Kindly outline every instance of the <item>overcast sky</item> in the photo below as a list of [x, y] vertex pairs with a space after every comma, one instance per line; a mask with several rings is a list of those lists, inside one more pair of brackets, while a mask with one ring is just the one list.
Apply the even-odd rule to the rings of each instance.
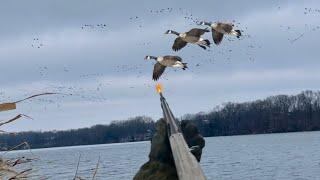
[[[68, 0], [30, 0], [26, 1], [12, 0], [3, 0], [0, 4], [0, 103], [14, 101], [36, 93], [51, 92], [72, 93], [73, 96], [44, 96], [20, 103], [15, 111], [1, 112], [0, 120], [7, 120], [20, 113], [27, 114], [35, 119], [22, 119], [11, 124], [4, 126], [2, 130], [11, 131], [67, 129], [91, 126], [97, 124], [107, 124], [114, 120], [121, 120], [140, 115], [149, 116], [158, 120], [162, 115], [159, 98], [154, 89], [155, 83], [151, 79], [154, 62], [144, 60], [144, 55], [180, 55], [189, 66], [187, 71], [167, 69], [160, 81], [164, 86], [166, 97], [175, 115], [179, 117], [188, 113], [207, 112], [226, 102], [241, 102], [254, 100], [280, 94], [296, 94], [304, 90], [320, 90], [320, 48], [320, 4], [319, 0], [301, 1], [253, 1], [249, 0], [235, 1], [214, 1], [210, 0], [198, 1], [140, 1], [120, 0], [116, 1]], [[194, 23], [190, 18], [211, 21], [221, 21], [234, 22], [237, 28], [243, 30], [244, 36], [239, 40], [233, 37], [226, 37], [219, 46], [212, 45], [210, 51], [206, 51], [194, 45], [190, 45], [177, 52], [172, 52], [171, 47], [175, 37], [163, 33], [169, 29], [183, 32], [195, 27], [201, 27]], [[212, 41], [210, 32], [204, 36]]]

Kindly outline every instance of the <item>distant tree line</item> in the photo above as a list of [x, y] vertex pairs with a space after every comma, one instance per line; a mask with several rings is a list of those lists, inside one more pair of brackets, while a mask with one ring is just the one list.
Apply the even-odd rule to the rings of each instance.
[[222, 108], [217, 107], [214, 111], [207, 113], [199, 113], [195, 115], [185, 115], [184, 119], [193, 121], [198, 127], [203, 136], [209, 136], [241, 135], [248, 134], [273, 133], [289, 132], [310, 131], [320, 130], [320, 91], [315, 92], [309, 91], [305, 91], [297, 95], [292, 96], [284, 95], [272, 96], [265, 99], [251, 102], [239, 103], [226, 103]]
[[[181, 119], [193, 121], [198, 127], [203, 136], [214, 136], [237, 135], [268, 133], [292, 132], [303, 131], [311, 131], [320, 130], [320, 91], [313, 92], [311, 91], [305, 91], [297, 95], [292, 96], [284, 95], [272, 96], [265, 99], [251, 102], [239, 103], [228, 103], [216, 108], [212, 111], [208, 113], [201, 113], [190, 115], [186, 115]], [[31, 146], [31, 148], [40, 148], [66, 146], [98, 144], [136, 141], [149, 140], [155, 129], [155, 123], [151, 118], [142, 116], [123, 121], [115, 121], [107, 125], [98, 125], [87, 128], [63, 131], [33, 132], [22, 132], [14, 134], [4, 134], [0, 135], [0, 150], [5, 150], [26, 140]]]
[[33, 131], [14, 133], [16, 134], [4, 134], [0, 135], [0, 150], [6, 150], [19, 144], [25, 141], [33, 148], [43, 148], [54, 147], [69, 146], [84, 145], [97, 144], [114, 143], [125, 142], [138, 141], [149, 140], [154, 129], [155, 125], [153, 119], [146, 117], [142, 116], [140, 117], [136, 117], [128, 120], [122, 121], [114, 121], [107, 125], [96, 125], [89, 128], [84, 128], [61, 131], [57, 131], [37, 132]]

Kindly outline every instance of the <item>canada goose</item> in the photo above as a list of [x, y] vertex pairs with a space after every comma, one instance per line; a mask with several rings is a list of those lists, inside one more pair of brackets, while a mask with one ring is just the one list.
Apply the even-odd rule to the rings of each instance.
[[201, 38], [201, 36], [205, 33], [210, 31], [208, 29], [204, 29], [194, 28], [190, 30], [190, 31], [182, 33], [179, 33], [175, 31], [171, 30], [168, 30], [164, 33], [167, 34], [174, 34], [178, 36], [175, 40], [173, 45], [172, 48], [175, 51], [177, 51], [181, 49], [187, 45], [187, 43], [190, 43], [199, 45], [201, 48], [206, 49], [206, 45], [208, 47], [210, 47], [210, 41], [206, 39]]
[[211, 27], [212, 31], [212, 37], [215, 44], [220, 44], [223, 38], [224, 34], [234, 35], [238, 38], [240, 38], [241, 34], [241, 31], [239, 30], [234, 30], [234, 25], [230, 23], [224, 23], [220, 22], [214, 23], [210, 23], [203, 21], [199, 24], [202, 25], [206, 25]]
[[178, 56], [172, 56], [170, 55], [154, 57], [156, 56], [149, 56], [149, 55], [144, 58], [147, 60], [153, 59], [157, 61], [158, 62], [154, 65], [153, 76], [153, 80], [158, 80], [161, 75], [162, 75], [165, 70], [166, 67], [169, 67], [182, 68], [184, 71], [187, 67], [187, 63], [183, 63], [181, 58]]

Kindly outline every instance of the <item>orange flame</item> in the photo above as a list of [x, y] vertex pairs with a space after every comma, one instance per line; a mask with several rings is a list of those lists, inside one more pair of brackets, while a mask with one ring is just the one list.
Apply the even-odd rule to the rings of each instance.
[[156, 83], [156, 89], [158, 93], [161, 93], [162, 91], [162, 86], [159, 82], [157, 85]]

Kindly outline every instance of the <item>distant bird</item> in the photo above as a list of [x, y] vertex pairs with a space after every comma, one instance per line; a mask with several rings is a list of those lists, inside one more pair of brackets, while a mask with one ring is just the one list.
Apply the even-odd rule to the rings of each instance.
[[184, 71], [187, 67], [187, 63], [183, 63], [181, 58], [178, 56], [172, 56], [170, 55], [154, 57], [156, 56], [149, 56], [149, 55], [144, 58], [147, 60], [153, 59], [157, 61], [158, 62], [154, 65], [153, 76], [153, 80], [158, 80], [165, 70], [166, 67], [182, 68]]
[[211, 27], [212, 31], [212, 36], [213, 40], [216, 45], [220, 44], [223, 38], [224, 34], [233, 35], [234, 35], [238, 38], [240, 38], [241, 34], [241, 31], [239, 30], [234, 30], [234, 25], [231, 23], [224, 23], [220, 22], [214, 23], [210, 23], [203, 21], [199, 24], [202, 25], [206, 25]]
[[177, 51], [181, 49], [187, 45], [187, 43], [190, 43], [199, 45], [201, 48], [206, 49], [206, 47], [210, 47], [210, 41], [207, 39], [205, 39], [201, 38], [202, 35], [207, 32], [211, 32], [207, 29], [192, 28], [190, 31], [182, 33], [179, 33], [175, 31], [171, 30], [167, 30], [165, 33], [166, 34], [174, 34], [178, 36], [175, 40], [173, 45], [172, 48], [175, 51]]

